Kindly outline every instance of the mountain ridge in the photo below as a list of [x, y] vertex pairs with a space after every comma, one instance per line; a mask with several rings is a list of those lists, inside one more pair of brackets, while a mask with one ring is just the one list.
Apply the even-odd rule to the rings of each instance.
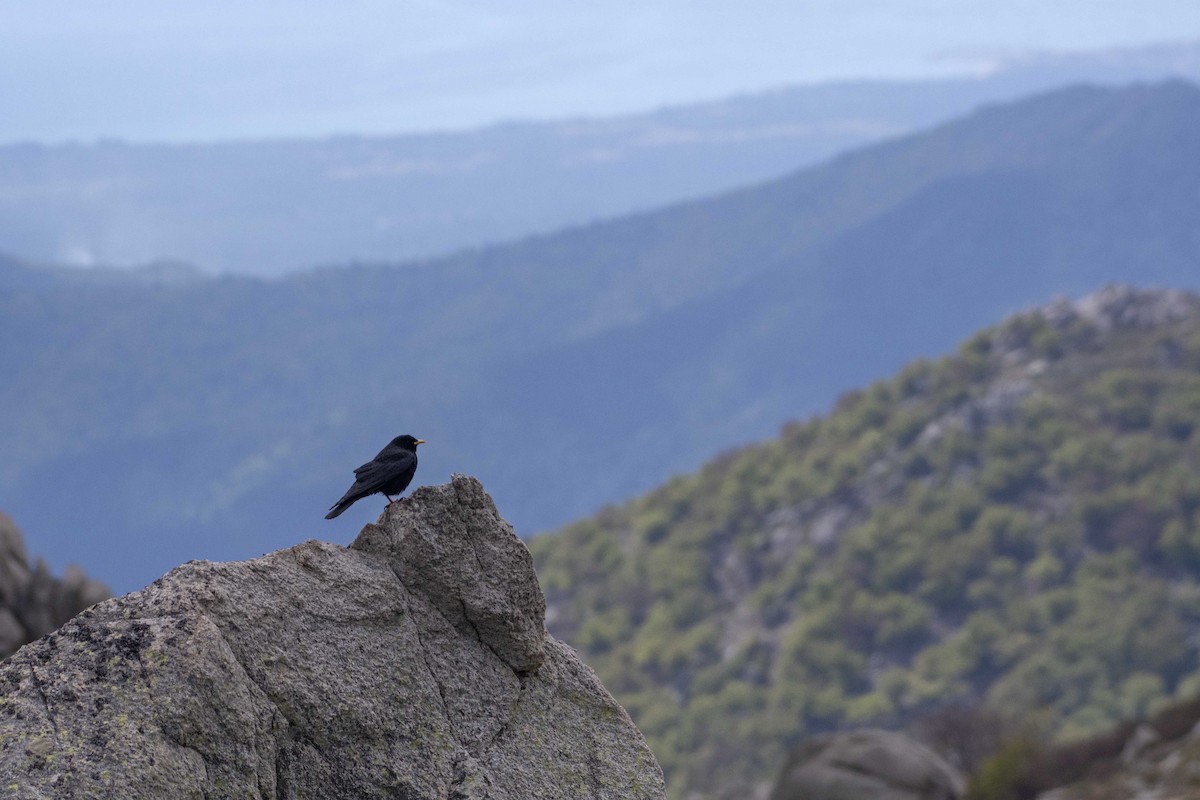
[[[152, 285], [76, 284], [0, 291], [0, 405], [0, 447], [18, 456], [0, 466], [0, 487], [15, 518], [65, 552], [53, 539], [71, 517], [48, 487], [70, 485], [74, 497], [101, 510], [112, 533], [158, 561], [141, 579], [170, 565], [190, 542], [215, 559], [269, 549], [275, 543], [243, 541], [282, 508], [298, 530], [318, 519], [343, 487], [345, 466], [364, 462], [398, 427], [430, 440], [418, 483], [469, 465], [491, 485], [522, 533], [551, 527], [697, 464], [717, 449], [768, 435], [785, 419], [820, 409], [839, 393], [970, 334], [981, 322], [1058, 293], [1085, 291], [1114, 279], [1194, 287], [1199, 152], [1185, 133], [1200, 127], [1200, 89], [1173, 84], [1125, 90], [1076, 89], [990, 111], [986, 115], [877, 147], [758, 189], [495, 248], [401, 266], [362, 265], [271, 280], [229, 276]], [[121, 589], [138, 579], [106, 547], [71, 552]], [[1060, 140], [1056, 150], [1020, 171], [1008, 165], [1044, 138]], [[1095, 165], [1124, 152], [1124, 167], [1109, 175]], [[860, 210], [886, 199], [892, 204], [872, 216]]]
[[482, 130], [400, 136], [167, 145], [106, 141], [45, 146], [29, 143], [0, 146], [0, 228], [8, 232], [0, 247], [34, 258], [78, 264], [132, 264], [165, 258], [196, 263], [213, 272], [273, 274], [351, 259], [410, 259], [440, 254], [634, 212], [767, 180], [858, 146], [937, 123], [980, 106], [1087, 80], [1114, 85], [1171, 77], [1200, 78], [1200, 49], [1194, 43], [1116, 52], [1096, 52], [1007, 63], [988, 76], [911, 82], [865, 81], [786, 88], [620, 117], [500, 124]]

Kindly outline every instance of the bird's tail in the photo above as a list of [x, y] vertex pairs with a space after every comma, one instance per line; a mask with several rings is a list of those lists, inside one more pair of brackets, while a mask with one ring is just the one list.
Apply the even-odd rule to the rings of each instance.
[[344, 497], [333, 506], [326, 515], [324, 519], [332, 519], [338, 516], [353, 504], [358, 498]]

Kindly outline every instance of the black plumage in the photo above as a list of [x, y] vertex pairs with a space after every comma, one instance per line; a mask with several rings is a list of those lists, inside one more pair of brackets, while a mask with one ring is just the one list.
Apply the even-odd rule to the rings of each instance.
[[356, 478], [354, 483], [341, 499], [333, 505], [325, 518], [334, 519], [358, 500], [373, 494], [382, 493], [388, 498], [389, 506], [394, 501], [391, 496], [398, 494], [408, 487], [415, 473], [418, 464], [416, 446], [425, 442], [410, 435], [404, 435], [395, 438], [370, 461], [354, 470]]

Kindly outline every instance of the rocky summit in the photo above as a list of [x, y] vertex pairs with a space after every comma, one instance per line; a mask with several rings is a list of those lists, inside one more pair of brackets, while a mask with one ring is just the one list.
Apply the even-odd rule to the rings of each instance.
[[15, 524], [7, 515], [0, 513], [0, 659], [7, 657], [21, 646], [57, 628], [81, 610], [110, 597], [111, 593], [107, 586], [86, 576], [77, 566], [70, 566], [61, 578], [54, 577], [41, 559], [31, 564], [27, 555], [24, 539]]
[[101, 603], [0, 663], [0, 789], [10, 798], [384, 798], [465, 800], [491, 798], [663, 798], [663, 774], [638, 729], [573, 651], [544, 632], [545, 602], [528, 552], [476, 479], [456, 475], [449, 485], [423, 488], [391, 507], [348, 548], [313, 540], [254, 560], [234, 563], [189, 562], [141, 591]]

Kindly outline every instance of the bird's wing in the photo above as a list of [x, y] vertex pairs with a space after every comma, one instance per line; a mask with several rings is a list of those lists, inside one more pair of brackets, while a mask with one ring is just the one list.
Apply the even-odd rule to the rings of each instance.
[[366, 487], [384, 484], [415, 465], [416, 458], [414, 454], [398, 448], [394, 453], [383, 452], [372, 461], [359, 467], [355, 470], [356, 484]]
[[382, 464], [394, 464], [402, 462], [404, 459], [413, 457], [412, 453], [397, 445], [389, 443], [370, 461], [353, 470], [356, 476], [376, 470]]

